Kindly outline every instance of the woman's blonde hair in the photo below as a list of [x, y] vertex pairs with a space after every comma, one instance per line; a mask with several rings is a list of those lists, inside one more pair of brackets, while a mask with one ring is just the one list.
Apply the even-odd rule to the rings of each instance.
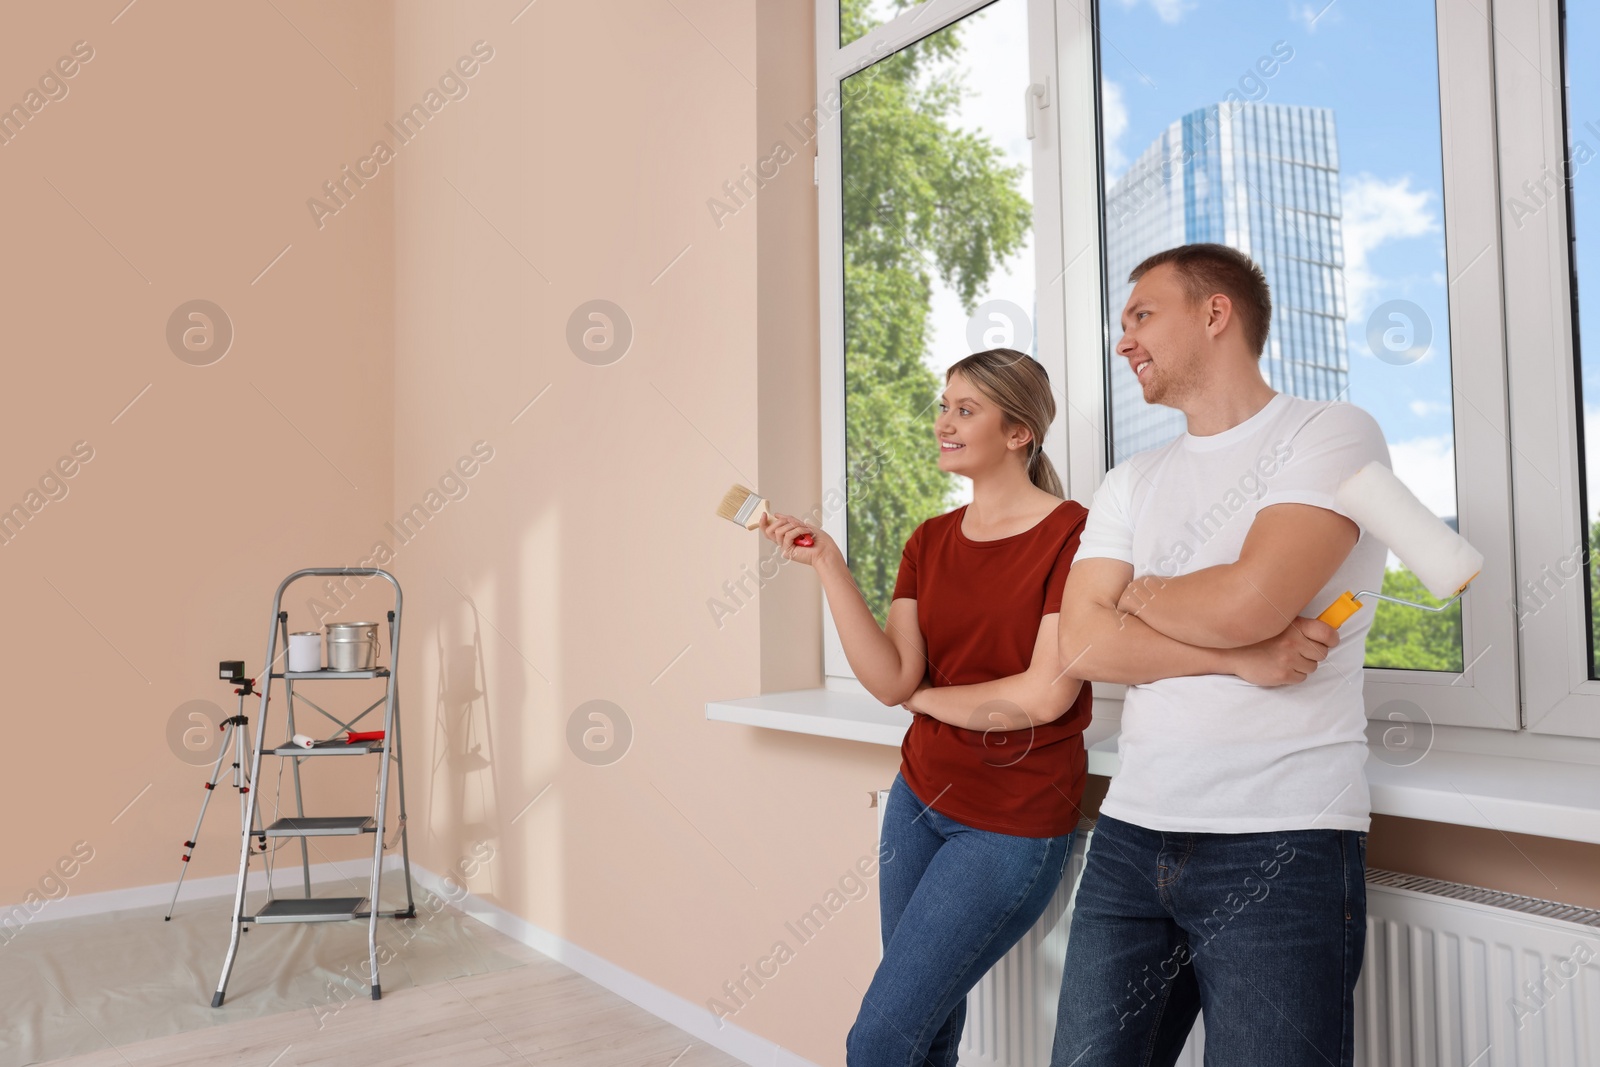
[[951, 375], [959, 372], [1001, 409], [1004, 428], [1008, 431], [1019, 423], [1031, 430], [1027, 467], [1031, 483], [1056, 497], [1065, 498], [1062, 486], [1052, 463], [1042, 448], [1045, 435], [1054, 418], [1056, 406], [1046, 371], [1040, 363], [1027, 354], [1011, 349], [997, 348], [968, 355], [950, 367], [946, 375], [947, 386]]

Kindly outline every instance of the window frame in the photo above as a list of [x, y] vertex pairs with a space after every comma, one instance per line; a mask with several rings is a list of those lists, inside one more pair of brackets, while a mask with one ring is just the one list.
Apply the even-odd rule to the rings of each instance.
[[[1559, 493], [1565, 530], [1576, 509], [1576, 410], [1572, 401], [1571, 327], [1564, 212], [1545, 212], [1539, 240], [1502, 241], [1508, 216], [1499, 193], [1502, 173], [1539, 173], [1525, 162], [1564, 145], [1559, 93], [1544, 79], [1507, 77], [1505, 44], [1513, 39], [1559, 71], [1557, 0], [1500, 0], [1491, 24], [1470, 0], [1436, 0], [1442, 159], [1458, 526], [1486, 560], [1462, 601], [1463, 673], [1365, 668], [1364, 693], [1369, 717], [1379, 717], [1390, 701], [1409, 700], [1439, 727], [1473, 727], [1501, 733], [1521, 729], [1600, 738], [1600, 682], [1589, 682], [1583, 588], [1571, 582], [1562, 612], [1543, 612], [1537, 622], [1546, 631], [1561, 624], [1576, 600], [1583, 624], [1560, 641], [1544, 640], [1536, 657], [1519, 640], [1518, 619], [1501, 606], [1514, 601], [1516, 568], [1555, 554], [1538, 519], [1552, 504], [1523, 476], [1513, 488], [1512, 461], [1544, 460], [1540, 469], [1559, 469], [1571, 492]], [[1030, 57], [1035, 75], [1048, 71], [1051, 101], [1035, 118], [1054, 140], [1059, 203], [1034, 195], [1039, 277], [1058, 280], [1039, 286], [1039, 353], [1057, 387], [1058, 417], [1045, 444], [1071, 498], [1088, 505], [1106, 470], [1110, 396], [1105, 355], [1114, 339], [1107, 307], [1097, 5], [1030, 0]], [[844, 357], [839, 123], [830, 120], [818, 138], [823, 483], [844, 485]], [[819, 108], [850, 74], [982, 7], [988, 0], [928, 0], [839, 49], [837, 1], [817, 0], [817, 89]], [[1562, 384], [1570, 420], [1549, 420], [1548, 398], [1514, 386], [1508, 373], [1512, 336], [1520, 371], [1531, 363]], [[824, 669], [828, 688], [864, 691], [851, 675], [830, 615], [824, 613]], [[824, 526], [843, 545], [847, 518], [840, 510]], [[1096, 684], [1096, 699], [1120, 700], [1123, 686]], [[1047, 7], [1049, 39], [1040, 40], [1035, 4]], [[1545, 323], [1545, 335], [1518, 332], [1529, 321]], [[1581, 653], [1582, 685], [1573, 682], [1574, 651]], [[1553, 119], [1541, 92], [1558, 100]]]
[[[1408, 700], [1418, 705], [1435, 724], [1513, 730], [1521, 728], [1518, 677], [1520, 655], [1513, 621], [1502, 608], [1515, 590], [1513, 559], [1503, 262], [1493, 252], [1500, 247], [1500, 199], [1495, 151], [1497, 114], [1494, 95], [1494, 29], [1470, 0], [1438, 0], [1436, 11], [1445, 234], [1450, 326], [1452, 406], [1458, 530], [1485, 556], [1484, 567], [1462, 598], [1463, 673], [1366, 668], [1365, 694], [1369, 718], [1375, 718], [1388, 701]], [[1509, 651], [1510, 655], [1488, 656], [1494, 647]]]
[[[817, 95], [819, 115], [835, 116], [819, 123], [817, 167], [819, 236], [819, 296], [821, 319], [821, 428], [823, 484], [847, 488], [845, 446], [845, 356], [843, 270], [841, 125], [837, 114], [843, 80], [998, 0], [931, 0], [908, 9], [844, 47], [839, 47], [839, 0], [817, 0]], [[1057, 277], [1062, 273], [1060, 229], [1061, 197], [1038, 195], [1040, 187], [1059, 189], [1060, 141], [1056, 125], [1062, 110], [1055, 98], [1060, 76], [1055, 59], [1055, 12], [1051, 0], [1025, 0], [1029, 13], [1029, 59], [1034, 81], [1046, 85], [1046, 106], [1036, 108], [1033, 165], [1030, 176], [1035, 188], [1033, 240], [1036, 278]], [[1062, 284], [1038, 286], [1034, 330], [1039, 356], [1055, 388], [1058, 410], [1043, 449], [1060, 472], [1066, 470], [1065, 399], [1061, 385], [1067, 374], [1063, 333]], [[823, 612], [824, 685], [833, 689], [865, 693], [850, 668], [830, 612]], [[849, 554], [847, 512], [842, 508], [823, 518], [823, 529]]]
[[[1488, 657], [1491, 647], [1516, 648], [1514, 626], [1498, 607], [1513, 591], [1507, 431], [1483, 413], [1504, 413], [1506, 382], [1498, 257], [1481, 254], [1498, 243], [1499, 200], [1493, 163], [1494, 125], [1491, 29], [1468, 0], [1440, 0], [1436, 6], [1446, 261], [1460, 271], [1449, 287], [1452, 405], [1458, 529], [1485, 555], [1485, 567], [1461, 600], [1464, 672], [1364, 668], [1364, 698], [1369, 719], [1385, 720], [1390, 702], [1406, 700], [1420, 708], [1432, 724], [1506, 730], [1520, 727], [1516, 657]], [[1104, 184], [1099, 124], [1100, 59], [1097, 5], [1061, 21], [1061, 57], [1093, 55], [1092, 77], [1063, 78], [1063, 114], [1092, 100], [1095, 121], [1075, 126], [1079, 140], [1065, 143], [1067, 156], [1091, 161], [1091, 166], [1077, 168], [1064, 189], [1068, 258], [1088, 248], [1098, 273], [1093, 278], [1069, 277], [1069, 285], [1094, 290], [1068, 295], [1068, 394], [1103, 397], [1097, 408], [1074, 404], [1070, 415], [1083, 425], [1072, 426], [1069, 495], [1088, 504], [1106, 469], [1110, 398], [1104, 355], [1113, 341], [1113, 310], [1105, 308]], [[1462, 469], [1482, 473], [1472, 479], [1461, 478]], [[1085, 418], [1085, 409], [1099, 411], [1099, 419]]]
[[[1528, 224], [1519, 226], [1511, 205], [1523, 175], [1536, 180], [1547, 167], [1567, 162], [1565, 76], [1562, 64], [1559, 0], [1500, 0], [1495, 9], [1499, 64], [1497, 76], [1502, 184], [1507, 191], [1504, 211], [1507, 324], [1519, 373], [1511, 379], [1510, 406], [1513, 444], [1519, 464], [1515, 487], [1518, 573], [1531, 583], [1584, 547], [1580, 481], [1582, 474], [1578, 367], [1575, 358], [1574, 268], [1569, 241], [1570, 190], [1563, 179], [1563, 203], [1538, 212]], [[1523, 643], [1525, 668], [1524, 725], [1531, 733], [1600, 738], [1600, 682], [1589, 678], [1590, 625], [1585, 564], [1576, 579], [1562, 583], [1550, 601], [1528, 612], [1525, 598], [1510, 599]], [[1551, 406], [1569, 417], [1550, 419]]]

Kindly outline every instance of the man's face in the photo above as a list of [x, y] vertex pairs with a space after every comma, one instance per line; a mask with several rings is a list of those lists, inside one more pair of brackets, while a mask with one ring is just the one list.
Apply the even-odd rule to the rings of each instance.
[[1191, 300], [1183, 287], [1172, 264], [1162, 264], [1144, 273], [1131, 292], [1120, 319], [1124, 333], [1115, 350], [1139, 380], [1145, 402], [1176, 407], [1198, 391], [1203, 379], [1203, 359], [1207, 317], [1204, 306]]

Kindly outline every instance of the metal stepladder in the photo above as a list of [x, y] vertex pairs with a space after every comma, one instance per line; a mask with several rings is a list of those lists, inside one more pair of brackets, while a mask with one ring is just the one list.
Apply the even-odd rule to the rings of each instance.
[[[254, 830], [259, 787], [249, 789], [243, 822], [239, 873], [234, 902], [231, 938], [211, 1006], [221, 1007], [244, 924], [367, 920], [372, 1000], [381, 999], [376, 939], [391, 761], [397, 774], [399, 794], [397, 833], [401, 846], [407, 908], [381, 913], [383, 917], [403, 919], [416, 917], [408, 847], [398, 690], [398, 654], [401, 631], [402, 592], [395, 577], [377, 568], [308, 568], [291, 573], [279, 584], [274, 598], [249, 783], [258, 787], [263, 754], [292, 760], [297, 814], [278, 818], [263, 829]], [[272, 669], [279, 651], [288, 647], [288, 614], [281, 609], [285, 589], [300, 578], [345, 576], [383, 578], [394, 587], [394, 609], [388, 612], [390, 666], [364, 670], [295, 672]], [[309, 680], [386, 679], [385, 695], [346, 723], [303, 696], [299, 698], [346, 731], [381, 704], [384, 708], [383, 739], [348, 743], [341, 734], [307, 749], [294, 744], [295, 682]], [[305, 758], [381, 754], [373, 815], [306, 817], [301, 789], [300, 763]], [[308, 838], [364, 835], [374, 834], [369, 894], [364, 897], [312, 897]], [[300, 838], [304, 872], [304, 898], [274, 898], [268, 855], [267, 902], [255, 915], [244, 915], [253, 835], [262, 842], [274, 837]], [[272, 684], [277, 678], [284, 681], [288, 725], [283, 745], [264, 749], [268, 702]]]

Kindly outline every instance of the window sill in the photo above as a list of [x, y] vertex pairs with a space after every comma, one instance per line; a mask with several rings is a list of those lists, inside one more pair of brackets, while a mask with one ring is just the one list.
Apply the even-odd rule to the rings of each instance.
[[[1445, 749], [1437, 743], [1419, 757], [1406, 754], [1407, 765], [1396, 765], [1394, 752], [1372, 743], [1366, 770], [1374, 813], [1458, 825], [1600, 844], [1600, 765]], [[811, 688], [706, 704], [706, 718], [782, 731], [899, 747], [912, 715], [900, 707], [886, 707], [866, 693]], [[1094, 720], [1085, 734], [1089, 773], [1112, 778], [1119, 768], [1117, 744], [1122, 701], [1096, 698]]]

